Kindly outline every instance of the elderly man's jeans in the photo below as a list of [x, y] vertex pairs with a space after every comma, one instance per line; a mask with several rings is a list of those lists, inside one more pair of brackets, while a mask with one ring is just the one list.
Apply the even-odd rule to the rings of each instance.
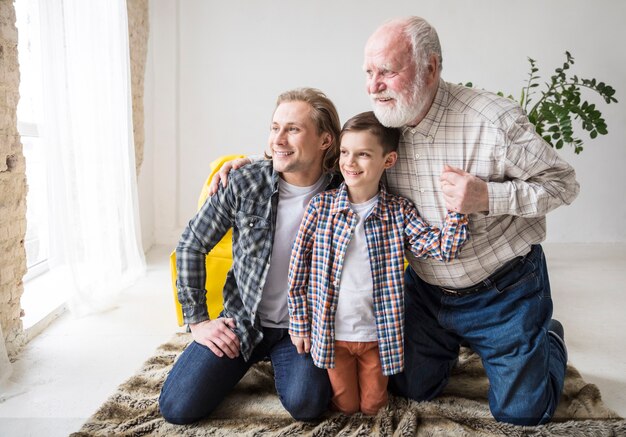
[[240, 356], [234, 359], [217, 357], [210, 349], [193, 341], [184, 351], [174, 365], [163, 386], [159, 401], [160, 411], [167, 422], [178, 424], [193, 423], [206, 417], [219, 405], [253, 364], [267, 357], [272, 361], [275, 377], [275, 383], [280, 401], [287, 411], [297, 420], [312, 420], [326, 411], [331, 397], [331, 389], [326, 370], [315, 367], [309, 354], [298, 354], [289, 337], [287, 329], [263, 328], [264, 336], [262, 341], [254, 350], [251, 359], [247, 362]]
[[517, 268], [498, 280], [492, 288], [475, 294], [459, 297], [444, 295], [438, 288], [423, 282], [409, 266], [405, 275], [406, 298], [405, 345], [405, 372], [390, 378], [390, 389], [397, 394], [417, 400], [430, 400], [437, 396], [447, 384], [451, 370], [457, 360], [460, 341], [464, 339], [481, 358], [490, 383], [489, 400], [491, 411], [496, 420], [521, 425], [537, 425], [551, 420], [560, 398], [566, 369], [567, 355], [563, 345], [548, 330], [553, 308], [544, 254], [540, 245], [535, 245]]

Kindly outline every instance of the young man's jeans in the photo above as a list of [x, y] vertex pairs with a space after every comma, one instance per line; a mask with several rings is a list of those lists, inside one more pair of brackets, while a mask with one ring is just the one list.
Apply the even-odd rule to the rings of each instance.
[[217, 357], [210, 349], [193, 341], [184, 351], [174, 365], [163, 386], [159, 401], [160, 411], [167, 422], [178, 424], [193, 423], [206, 417], [219, 405], [253, 364], [267, 357], [272, 361], [275, 377], [275, 383], [280, 401], [287, 411], [297, 420], [312, 420], [326, 411], [331, 397], [331, 390], [326, 370], [315, 367], [309, 354], [298, 354], [289, 337], [287, 329], [263, 328], [264, 337], [261, 343], [254, 349], [251, 359], [247, 362], [240, 356], [234, 359]]
[[405, 275], [406, 298], [405, 343], [405, 372], [390, 378], [390, 388], [396, 393], [419, 401], [434, 399], [447, 384], [451, 370], [457, 360], [460, 341], [464, 340], [481, 358], [490, 383], [489, 400], [491, 411], [496, 420], [522, 425], [535, 425], [550, 421], [559, 401], [564, 381], [567, 358], [564, 346], [558, 338], [547, 332], [552, 313], [552, 303], [545, 259], [541, 246], [535, 245], [518, 266], [498, 280], [491, 288], [478, 293], [459, 297], [446, 295], [437, 287], [424, 283], [409, 266]]

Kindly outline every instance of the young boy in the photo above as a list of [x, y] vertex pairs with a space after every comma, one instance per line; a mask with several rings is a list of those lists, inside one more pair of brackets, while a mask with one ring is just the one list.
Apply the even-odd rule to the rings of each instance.
[[372, 112], [365, 112], [348, 120], [341, 131], [339, 167], [345, 182], [337, 189], [318, 194], [310, 201], [296, 238], [290, 262], [288, 307], [290, 316], [289, 334], [299, 353], [311, 353], [315, 366], [327, 368], [333, 391], [332, 406], [347, 415], [360, 411], [371, 416], [387, 403], [387, 376], [403, 371], [403, 331], [404, 319], [403, 274], [404, 250], [410, 250], [416, 257], [431, 257], [444, 261], [454, 258], [467, 237], [467, 217], [456, 213], [448, 213], [442, 231], [423, 222], [410, 200], [389, 194], [379, 183], [384, 170], [396, 164], [399, 131], [382, 126]]

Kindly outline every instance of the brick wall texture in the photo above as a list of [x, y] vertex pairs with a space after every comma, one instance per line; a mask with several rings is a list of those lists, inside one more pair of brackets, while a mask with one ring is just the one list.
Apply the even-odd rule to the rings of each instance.
[[26, 225], [26, 197], [27, 189], [25, 175], [25, 162], [17, 129], [16, 109], [19, 97], [19, 72], [17, 54], [17, 31], [15, 25], [15, 13], [12, 0], [0, 0], [0, 321], [7, 344], [7, 349], [11, 357], [23, 343], [23, 333], [20, 315], [20, 300], [23, 290], [22, 278], [26, 271], [24, 240]]
[[[17, 128], [16, 110], [19, 97], [19, 69], [17, 48], [18, 34], [15, 25], [15, 12], [12, 0], [0, 0], [0, 321], [9, 356], [13, 357], [24, 344], [26, 338], [22, 328], [20, 300], [23, 292], [22, 278], [26, 272], [26, 258], [24, 246], [24, 239], [26, 228], [26, 202], [27, 186], [25, 174], [25, 161]], [[144, 133], [143, 98], [143, 82], [147, 50], [148, 26], [148, 0], [127, 0], [130, 44], [133, 114], [137, 171], [138, 173], [143, 159]]]
[[149, 28], [148, 11], [148, 0], [127, 0], [131, 70], [132, 97], [133, 113], [133, 125], [137, 174], [139, 174], [140, 169], [143, 162], [143, 154], [145, 138], [144, 129], [144, 113], [143, 106], [145, 69], [147, 53]]

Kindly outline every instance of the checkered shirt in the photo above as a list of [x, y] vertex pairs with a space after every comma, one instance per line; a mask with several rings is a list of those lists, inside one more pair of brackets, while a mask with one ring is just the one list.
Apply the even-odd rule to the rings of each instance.
[[179, 300], [181, 304], [185, 323], [197, 323], [208, 319], [205, 284], [206, 274], [205, 261], [206, 255], [220, 240], [228, 230], [232, 228], [232, 242], [233, 264], [227, 275], [223, 290], [224, 317], [234, 318], [236, 323], [235, 333], [239, 336], [242, 357], [248, 360], [254, 348], [262, 339], [262, 331], [256, 314], [269, 268], [275, 231], [276, 213], [278, 202], [278, 173], [274, 172], [271, 160], [255, 162], [230, 173], [228, 186], [220, 189], [214, 196], [210, 196], [184, 231], [176, 250], [178, 277], [177, 284]]
[[488, 182], [489, 211], [469, 215], [469, 229], [472, 239], [464, 247], [461, 255], [449, 263], [440, 263], [432, 259], [416, 258], [408, 254], [408, 259], [418, 275], [428, 283], [449, 288], [463, 288], [479, 283], [508, 261], [529, 252], [531, 246], [545, 240], [546, 227], [545, 214], [558, 206], [571, 203], [579, 192], [574, 169], [537, 134], [520, 107], [513, 101], [487, 92], [448, 83], [441, 80], [433, 103], [425, 118], [416, 127], [404, 127], [401, 138], [396, 165], [387, 171], [387, 181], [390, 192], [412, 199], [425, 221], [440, 227], [447, 213], [439, 179], [444, 163], [458, 167]]
[[[430, 226], [420, 218], [414, 206], [407, 199], [387, 193], [382, 187], [377, 203], [364, 224], [373, 282], [373, 301], [381, 363], [384, 375], [391, 375], [402, 371], [404, 364], [403, 352], [404, 322], [403, 263], [405, 250], [410, 251], [415, 257], [446, 261], [454, 257], [467, 238], [467, 218], [463, 215], [449, 212], [442, 231]], [[343, 183], [338, 189], [317, 194], [310, 202], [297, 235], [290, 262], [288, 307], [290, 315], [289, 333], [295, 336], [311, 336], [311, 355], [316, 366], [323, 368], [334, 368], [334, 338], [335, 316], [344, 258], [358, 218], [350, 207], [346, 189]]]

